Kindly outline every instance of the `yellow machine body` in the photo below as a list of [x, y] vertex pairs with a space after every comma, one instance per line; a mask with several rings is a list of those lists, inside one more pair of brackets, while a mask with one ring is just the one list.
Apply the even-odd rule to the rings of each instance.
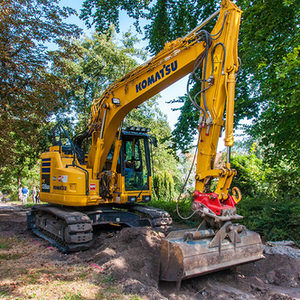
[[[145, 190], [131, 191], [125, 191], [125, 177], [120, 174], [117, 174], [117, 180], [118, 184], [117, 188], [118, 192], [114, 194], [112, 198], [102, 198], [99, 194], [99, 180], [92, 178], [92, 170], [86, 167], [86, 165], [79, 165], [87, 171], [83, 171], [77, 167], [72, 166], [73, 160], [73, 155], [64, 155], [59, 146], [51, 146], [49, 152], [45, 152], [41, 156], [42, 161], [41, 166], [41, 190], [40, 197], [43, 202], [53, 203], [62, 205], [82, 207], [107, 203], [114, 203], [121, 204], [128, 203], [128, 198], [133, 196], [138, 197], [137, 202], [141, 202], [144, 196], [151, 197], [151, 176], [149, 176], [149, 188]], [[87, 189], [89, 190], [87, 195]]]

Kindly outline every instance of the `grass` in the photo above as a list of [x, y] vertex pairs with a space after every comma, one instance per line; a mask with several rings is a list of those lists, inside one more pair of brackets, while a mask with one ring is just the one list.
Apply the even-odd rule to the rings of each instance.
[[15, 260], [21, 257], [23, 255], [19, 254], [0, 254], [0, 260]]
[[89, 299], [102, 300], [106, 299], [141, 300], [135, 295], [124, 295], [120, 283], [116, 281], [114, 277], [109, 274], [92, 269], [90, 265], [80, 260], [74, 261], [74, 255], [65, 255], [47, 248], [39, 244], [32, 243], [32, 237], [21, 237], [15, 236], [7, 238], [1, 237], [0, 240], [1, 249], [0, 256], [0, 299], [33, 299], [48, 300], [48, 299], [78, 300]]
[[6, 250], [10, 249], [10, 246], [8, 242], [4, 241], [3, 241], [1, 242], [0, 243], [0, 249], [2, 250]]
[[[164, 201], [152, 199], [150, 203], [149, 201], [149, 206], [150, 206], [162, 209], [168, 212], [172, 218], [174, 222], [182, 224], [185, 224], [190, 227], [194, 227], [199, 225], [199, 218], [197, 217], [192, 217], [191, 219], [187, 220], [182, 220], [178, 215], [176, 211], [176, 201]], [[183, 199], [179, 201], [179, 206], [178, 206], [180, 214], [185, 217], [191, 215], [192, 212], [191, 207], [191, 200], [189, 199]]]
[[115, 280], [109, 273], [108, 275], [104, 275], [102, 279], [101, 277], [101, 283], [108, 284], [109, 284], [115, 281]]
[[68, 293], [65, 295], [63, 299], [66, 300], [82, 300], [86, 298], [82, 297], [81, 293], [79, 292], [75, 294]]

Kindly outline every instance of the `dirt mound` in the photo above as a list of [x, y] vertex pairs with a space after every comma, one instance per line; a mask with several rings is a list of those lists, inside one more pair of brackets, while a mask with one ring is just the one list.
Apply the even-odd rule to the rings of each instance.
[[248, 278], [255, 277], [259, 277], [264, 283], [278, 285], [276, 286], [295, 287], [300, 287], [300, 260], [286, 256], [280, 255], [265, 255], [265, 259], [256, 262], [251, 264], [242, 265], [237, 267], [237, 272], [242, 274]]
[[[114, 236], [111, 232], [105, 240], [101, 236], [95, 241], [95, 245], [101, 245], [93, 251], [93, 255], [87, 259], [100, 266], [105, 271], [110, 273], [115, 278], [123, 282], [126, 282], [125, 289], [130, 290], [130, 285], [136, 286], [135, 290], [137, 289], [145, 292], [147, 290], [146, 286], [157, 288], [159, 279], [160, 256], [161, 242], [163, 235], [149, 228], [124, 228]], [[109, 238], [111, 235], [114, 237]]]

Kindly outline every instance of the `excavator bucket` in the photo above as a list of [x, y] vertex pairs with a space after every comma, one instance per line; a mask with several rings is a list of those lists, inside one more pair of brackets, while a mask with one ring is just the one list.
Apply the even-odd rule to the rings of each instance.
[[213, 272], [240, 264], [257, 260], [263, 258], [263, 252], [261, 239], [258, 233], [247, 230], [244, 226], [227, 222], [221, 229], [216, 232], [212, 229], [200, 230], [195, 229], [174, 231], [169, 233], [162, 243], [161, 264], [161, 268], [160, 279], [166, 281], [176, 281], [180, 287], [181, 280]]

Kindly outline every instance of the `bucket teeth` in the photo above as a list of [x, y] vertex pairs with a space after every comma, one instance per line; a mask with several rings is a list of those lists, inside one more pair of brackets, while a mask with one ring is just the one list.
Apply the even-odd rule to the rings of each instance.
[[195, 229], [174, 231], [169, 234], [162, 242], [161, 262], [161, 268], [160, 279], [167, 281], [176, 281], [205, 274], [230, 267], [236, 265], [256, 260], [263, 258], [262, 251], [262, 244], [259, 234], [248, 230], [243, 225], [234, 224], [227, 222], [216, 232], [211, 229], [199, 230]]

